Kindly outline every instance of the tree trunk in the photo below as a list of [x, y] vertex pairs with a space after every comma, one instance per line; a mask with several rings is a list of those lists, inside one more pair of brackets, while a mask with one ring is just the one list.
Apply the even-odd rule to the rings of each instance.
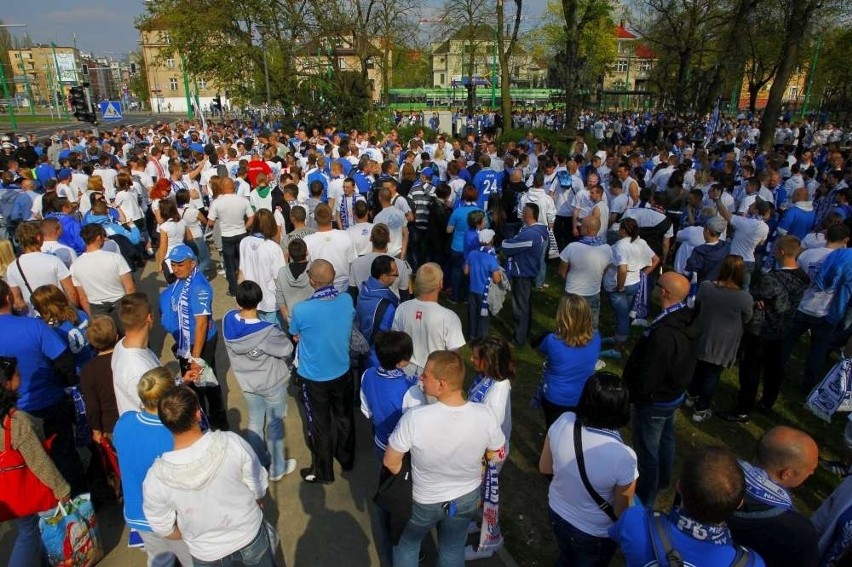
[[814, 12], [820, 4], [820, 0], [792, 0], [793, 4], [785, 27], [784, 40], [780, 54], [776, 73], [771, 87], [767, 104], [761, 122], [761, 133], [759, 143], [760, 147], [765, 150], [770, 150], [774, 142], [774, 135], [781, 109], [784, 94], [789, 79], [795, 67], [801, 46]]
[[565, 60], [563, 66], [564, 93], [565, 105], [565, 122], [569, 129], [576, 125], [579, 108], [579, 102], [576, 91], [579, 80], [579, 40], [581, 31], [578, 27], [578, 0], [562, 0], [563, 11], [566, 29]]
[[504, 9], [503, 0], [497, 0], [498, 51], [500, 68], [500, 80], [501, 112], [503, 119], [504, 130], [512, 127], [512, 105], [510, 89], [510, 57], [514, 50], [514, 47], [517, 40], [521, 17], [522, 4], [523, 0], [515, 0], [516, 6], [516, 15], [511, 38], [507, 49], [505, 43], [503, 31], [504, 27]]
[[761, 87], [757, 85], [750, 84], [748, 88], [749, 96], [749, 111], [753, 114], [756, 109], [756, 102], [759, 91]]
[[676, 111], [683, 112], [686, 110], [687, 93], [687, 85], [692, 54], [692, 49], [687, 49], [679, 53], [678, 62], [677, 86], [674, 98]]

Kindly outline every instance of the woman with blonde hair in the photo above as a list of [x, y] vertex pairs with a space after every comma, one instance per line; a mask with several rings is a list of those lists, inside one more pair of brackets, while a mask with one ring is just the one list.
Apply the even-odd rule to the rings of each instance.
[[72, 306], [64, 292], [54, 285], [42, 285], [33, 291], [30, 300], [35, 310], [39, 315], [57, 334], [68, 347], [70, 351], [74, 356], [76, 369], [78, 373], [87, 362], [94, 356], [87, 338], [86, 333], [89, 322], [89, 317], [85, 312]]
[[104, 194], [105, 190], [102, 178], [96, 175], [93, 175], [88, 178], [86, 190], [79, 200], [79, 212], [84, 216], [91, 208], [92, 203], [91, 196], [92, 194], [97, 193]]
[[275, 239], [278, 232], [278, 227], [272, 213], [266, 209], [258, 209], [254, 215], [249, 236], [241, 240], [240, 245], [238, 280], [240, 282], [247, 280], [257, 283], [263, 293], [263, 298], [257, 307], [258, 317], [262, 320], [278, 325], [278, 310], [276, 302], [276, 277], [285, 264], [283, 251]]
[[2, 239], [4, 240], [0, 240], [0, 277], [5, 277], [7, 267], [15, 262], [16, 258], [13, 246], [10, 240]]
[[560, 299], [556, 316], [556, 331], [545, 336], [533, 346], [545, 355], [544, 371], [539, 392], [545, 419], [548, 428], [563, 412], [575, 410], [586, 380], [594, 373], [601, 346], [601, 339], [593, 324], [591, 309], [585, 299], [575, 294], [564, 294]]
[[154, 461], [164, 453], [173, 449], [174, 443], [172, 435], [159, 419], [158, 404], [161, 398], [176, 385], [174, 373], [164, 367], [156, 367], [144, 373], [138, 383], [137, 392], [142, 403], [141, 411], [128, 411], [121, 415], [114, 429], [114, 442], [122, 477], [125, 521], [131, 530], [131, 541], [141, 539], [148, 557], [148, 565], [172, 565], [176, 557], [182, 565], [193, 565], [192, 558], [184, 541], [166, 539], [153, 532], [143, 512], [143, 482]]

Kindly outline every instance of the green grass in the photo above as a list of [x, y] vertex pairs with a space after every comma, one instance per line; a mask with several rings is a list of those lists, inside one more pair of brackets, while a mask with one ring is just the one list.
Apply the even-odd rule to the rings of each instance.
[[[509, 458], [501, 474], [501, 524], [507, 548], [520, 566], [552, 566], [558, 554], [547, 516], [547, 482], [538, 472], [538, 461], [546, 430], [541, 410], [530, 407], [530, 401], [540, 381], [543, 358], [528, 346], [516, 350], [518, 373], [512, 388], [513, 428]], [[774, 416], [768, 417], [755, 412], [749, 424], [730, 423], [716, 417], [699, 424], [692, 422], [690, 410], [679, 411], [676, 422], [677, 445], [675, 479], [683, 459], [697, 448], [712, 444], [725, 445], [742, 458], [751, 459], [757, 440], [765, 430], [775, 425], [789, 425], [807, 432], [819, 443], [821, 457], [838, 458], [842, 453], [842, 433], [846, 421], [845, 416], [836, 416], [831, 424], [825, 423], [803, 408], [804, 398], [797, 392], [807, 346], [803, 343], [795, 352], [788, 367], [780, 398], [774, 408]], [[839, 479], [819, 468], [816, 473], [793, 493], [797, 508], [809, 517], [839, 483]], [[542, 291], [533, 291], [533, 314], [532, 336], [555, 328], [554, 314], [564, 284], [555, 277], [548, 277], [550, 287]], [[732, 408], [738, 388], [737, 367], [725, 371], [713, 401], [713, 409], [718, 412]], [[508, 337], [512, 336], [511, 307], [508, 297], [504, 309], [491, 321], [490, 332]], [[602, 296], [600, 327], [602, 336], [610, 336], [614, 328], [613, 313]], [[666, 505], [672, 501], [673, 490], [661, 492], [657, 505]], [[623, 361], [608, 361], [606, 370], [621, 374]], [[462, 319], [466, 320], [466, 305], [452, 306]], [[627, 444], [631, 443], [631, 432], [628, 427], [622, 433]], [[631, 345], [641, 333], [634, 327]], [[465, 348], [462, 356], [469, 357], [469, 350]], [[618, 555], [613, 564], [621, 564]]]
[[[23, 114], [16, 113], [15, 117], [18, 125], [21, 125], [31, 123], [48, 123], [55, 122], [59, 123], [64, 122], [68, 122], [69, 120], [63, 117], [57, 118], [53, 118], [48, 115], [38, 115], [32, 116], [26, 112]], [[7, 113], [6, 115], [0, 116], [0, 128], [6, 128], [11, 126], [11, 120]]]

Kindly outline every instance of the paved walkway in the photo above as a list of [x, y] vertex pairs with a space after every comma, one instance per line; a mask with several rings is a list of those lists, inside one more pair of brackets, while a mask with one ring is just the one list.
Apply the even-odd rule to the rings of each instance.
[[[357, 457], [354, 470], [343, 475], [336, 469], [336, 482], [330, 485], [309, 485], [301, 480], [298, 469], [310, 463], [297, 399], [291, 395], [288, 416], [285, 422], [288, 457], [296, 457], [298, 464], [297, 471], [276, 483], [271, 483], [265, 511], [266, 518], [277, 526], [281, 539], [281, 548], [278, 554], [279, 562], [290, 567], [355, 567], [380, 565], [375, 544], [378, 532], [372, 499], [376, 486], [377, 471], [369, 422], [356, 410]], [[124, 525], [120, 507], [112, 506], [98, 512], [106, 554], [105, 559], [99, 564], [107, 567], [141, 567], [145, 565], [145, 552], [126, 547], [128, 529]], [[247, 412], [244, 400], [231, 370], [221, 341], [216, 363], [220, 374], [227, 370], [227, 382], [224, 386], [232, 430], [243, 433], [247, 424]], [[229, 310], [235, 307], [233, 299], [226, 296], [226, 286], [223, 276], [212, 281], [214, 292], [214, 315], [217, 321]], [[164, 336], [157, 324], [151, 340], [151, 349], [160, 354], [162, 362], [177, 366], [171, 351], [172, 339]], [[153, 305], [157, 305], [157, 293], [163, 284], [157, 280], [150, 262], [137, 284], [139, 289], [148, 293]], [[6, 563], [14, 535], [10, 522], [0, 525], [0, 565]], [[515, 564], [504, 550], [497, 557], [469, 563], [478, 567], [511, 567]], [[427, 542], [422, 546], [428, 557], [421, 565], [430, 566], [436, 563], [434, 544]]]

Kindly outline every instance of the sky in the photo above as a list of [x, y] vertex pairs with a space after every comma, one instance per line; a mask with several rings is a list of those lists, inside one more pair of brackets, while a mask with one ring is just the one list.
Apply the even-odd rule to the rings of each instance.
[[[76, 46], [84, 52], [93, 52], [95, 56], [101, 56], [123, 59], [128, 52], [138, 49], [139, 34], [134, 25], [135, 19], [145, 11], [145, 0], [52, 0], [38, 5], [42, 9], [32, 10], [33, 3], [21, 1], [6, 1], [1, 15], [4, 24], [26, 24], [27, 28], [9, 28], [13, 35], [27, 34], [34, 43], [54, 43], [64, 46], [73, 46], [76, 37]], [[529, 0], [524, 3], [528, 12], [535, 20], [543, 13], [547, 0]], [[441, 6], [441, 0], [425, 0], [424, 5]]]

